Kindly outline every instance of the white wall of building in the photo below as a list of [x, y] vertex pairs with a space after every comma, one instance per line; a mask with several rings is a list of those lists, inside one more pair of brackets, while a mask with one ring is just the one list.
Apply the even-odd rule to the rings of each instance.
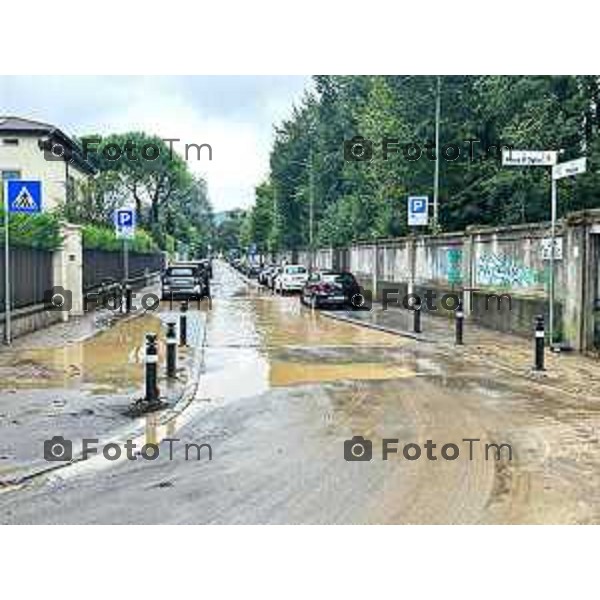
[[[5, 145], [0, 134], [0, 171], [19, 171], [22, 179], [42, 180], [43, 210], [51, 210], [64, 203], [66, 199], [66, 173], [65, 162], [61, 160], [55, 161], [46, 161], [43, 153], [38, 146], [38, 138], [34, 136], [25, 136], [19, 137], [12, 135], [6, 137], [12, 139], [18, 139], [18, 145]], [[69, 175], [76, 181], [84, 179], [88, 176], [78, 170], [73, 164], [69, 164]]]

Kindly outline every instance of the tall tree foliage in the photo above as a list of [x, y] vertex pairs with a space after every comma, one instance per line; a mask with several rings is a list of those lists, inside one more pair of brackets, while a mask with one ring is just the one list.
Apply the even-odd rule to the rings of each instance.
[[[307, 245], [309, 232], [309, 210], [312, 192], [317, 243], [338, 245], [354, 240], [407, 234], [406, 201], [408, 194], [433, 194], [436, 76], [316, 76], [313, 89], [294, 110], [290, 118], [277, 127], [270, 163], [271, 169], [269, 181], [257, 189], [257, 203], [248, 216], [247, 237], [257, 244], [270, 240], [273, 247], [293, 248]], [[589, 159], [588, 173], [571, 182], [560, 183], [560, 213], [585, 207], [600, 206], [600, 78], [596, 76], [446, 76], [441, 78], [441, 105], [440, 150], [450, 143], [460, 148], [459, 158], [450, 146], [448, 160], [440, 159], [439, 205], [442, 230], [460, 230], [469, 225], [501, 225], [549, 219], [549, 174], [547, 168], [502, 168], [499, 145], [508, 144], [515, 148], [561, 150], [560, 161], [584, 155]], [[373, 158], [369, 161], [345, 161], [343, 143], [358, 134], [373, 141]], [[423, 151], [419, 160], [411, 160], [401, 151], [382, 158], [382, 140], [387, 137], [399, 138], [401, 146], [414, 141]], [[270, 190], [272, 201], [264, 202], [265, 189]]]
[[[92, 180], [83, 184], [77, 195], [80, 200], [65, 207], [66, 215], [71, 221], [103, 225], [110, 223], [114, 209], [129, 201], [135, 204], [138, 225], [151, 233], [154, 239], [161, 247], [166, 248], [175, 240], [197, 255], [206, 254], [213, 240], [213, 216], [205, 181], [190, 172], [185, 161], [160, 138], [140, 131], [106, 136], [91, 135], [81, 138], [80, 143], [90, 161], [98, 168], [99, 174]], [[144, 158], [143, 148], [147, 150]]]

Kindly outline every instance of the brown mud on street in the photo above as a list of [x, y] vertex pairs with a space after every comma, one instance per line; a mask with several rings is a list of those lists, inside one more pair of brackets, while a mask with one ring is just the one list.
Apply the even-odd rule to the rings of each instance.
[[112, 389], [123, 389], [139, 384], [142, 375], [144, 342], [145, 333], [161, 334], [161, 320], [153, 313], [115, 325], [113, 328], [105, 330], [90, 338], [55, 347], [29, 348], [19, 348], [0, 354], [0, 368], [1, 388], [29, 389], [48, 386], [57, 387], [67, 387], [91, 383], [95, 386]]
[[[474, 329], [466, 333], [467, 346], [455, 349], [447, 343], [425, 343], [331, 319], [301, 306], [297, 297], [277, 297], [246, 282], [222, 262], [215, 267], [213, 308], [206, 312], [205, 348], [198, 393], [187, 409], [171, 420], [161, 415], [147, 417], [139, 441], [161, 442], [161, 455], [168, 452], [165, 437], [176, 437], [186, 442], [211, 443], [213, 461], [123, 461], [112, 468], [70, 470], [68, 474], [0, 496], [0, 522], [75, 523], [532, 523], [600, 523], [600, 404], [591, 392], [600, 380], [589, 362], [573, 366], [564, 380], [557, 376], [556, 357], [549, 357], [546, 377], [530, 376], [527, 344], [505, 335], [496, 351], [489, 336], [474, 340]], [[371, 461], [345, 460], [345, 442], [360, 435], [372, 444]], [[383, 439], [398, 438], [397, 451], [383, 461]], [[402, 455], [404, 444], [417, 444], [423, 449], [417, 461]], [[452, 461], [441, 456], [444, 444], [455, 444], [460, 452]], [[428, 460], [424, 446], [431, 439], [438, 460]], [[497, 458], [494, 447], [485, 453], [485, 444], [505, 445]], [[594, 382], [578, 381], [576, 374], [585, 372]], [[476, 440], [471, 457], [468, 439]], [[503, 358], [511, 350], [514, 364]]]

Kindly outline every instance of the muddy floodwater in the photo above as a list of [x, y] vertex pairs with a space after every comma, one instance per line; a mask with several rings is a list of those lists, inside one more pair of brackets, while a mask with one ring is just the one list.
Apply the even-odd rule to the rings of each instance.
[[[202, 375], [195, 397], [172, 419], [151, 416], [132, 438], [141, 443], [159, 443], [160, 455], [156, 460], [85, 461], [0, 493], [0, 521], [6, 523], [599, 523], [600, 519], [600, 451], [598, 446], [599, 406], [592, 397], [581, 398], [483, 361], [489, 349], [449, 352], [447, 348], [338, 321], [301, 306], [297, 297], [280, 297], [247, 282], [223, 262], [215, 266], [212, 310], [202, 310], [194, 343], [201, 344]], [[31, 392], [44, 385], [69, 389], [70, 380], [110, 396], [137, 384], [142, 373], [140, 340], [146, 331], [160, 330], [168, 309], [163, 306], [157, 314], [133, 320], [79, 344], [63, 348], [23, 348], [11, 357], [1, 356], [2, 387]], [[213, 456], [188, 459], [176, 443], [209, 444]], [[355, 443], [362, 437], [361, 460], [346, 460]], [[29, 367], [20, 374], [13, 369], [18, 362]], [[527, 352], [518, 346], [514, 354]]]

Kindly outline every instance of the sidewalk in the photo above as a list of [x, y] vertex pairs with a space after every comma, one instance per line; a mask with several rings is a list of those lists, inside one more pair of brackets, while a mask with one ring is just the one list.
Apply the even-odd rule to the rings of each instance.
[[433, 316], [425, 310], [421, 316], [421, 334], [413, 333], [413, 312], [397, 308], [382, 309], [380, 304], [374, 304], [371, 311], [321, 311], [324, 315], [408, 337], [422, 343], [433, 352], [444, 356], [452, 362], [466, 363], [502, 372], [534, 382], [540, 386], [558, 391], [577, 401], [600, 402], [600, 364], [597, 359], [574, 352], [553, 353], [546, 348], [545, 357], [545, 372], [536, 372], [532, 370], [534, 359], [533, 323], [531, 339], [480, 327], [468, 318], [464, 322], [463, 346], [455, 346], [455, 320], [440, 316]]
[[144, 395], [144, 341], [146, 333], [157, 333], [159, 341], [159, 387], [163, 398], [172, 408], [193, 395], [200, 374], [205, 315], [195, 310], [188, 311], [188, 348], [178, 350], [178, 378], [173, 384], [165, 379], [165, 321], [177, 319], [179, 314], [170, 312], [168, 305], [155, 312], [135, 312], [129, 315], [110, 315], [108, 311], [91, 312], [80, 317], [16, 339], [13, 346], [0, 349], [0, 486], [15, 483], [34, 474], [64, 463], [44, 461], [43, 442], [56, 435], [73, 440], [73, 456], [82, 438], [96, 438], [101, 441], [117, 437], [127, 439], [144, 431], [146, 421], [144, 417], [133, 419], [125, 413], [132, 401]]

